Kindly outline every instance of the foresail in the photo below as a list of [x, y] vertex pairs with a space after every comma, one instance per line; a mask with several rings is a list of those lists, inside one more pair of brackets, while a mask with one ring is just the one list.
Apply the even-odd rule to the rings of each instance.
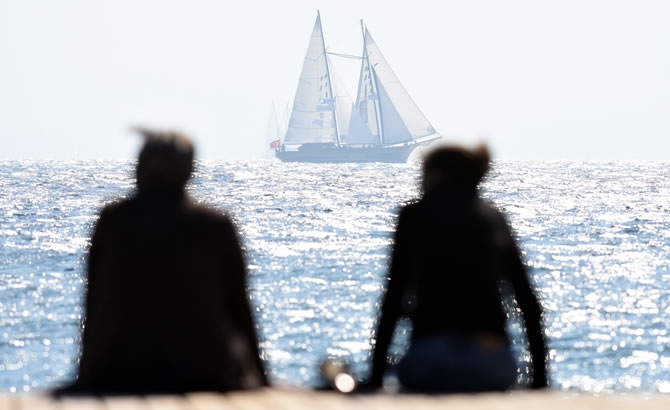
[[412, 133], [408, 128], [407, 124], [383, 85], [384, 84], [379, 84], [378, 91], [378, 100], [380, 108], [383, 114], [381, 123], [383, 139], [384, 144], [394, 144], [412, 141], [414, 137]]
[[353, 101], [348, 93], [344, 84], [331, 63], [330, 66], [330, 75], [332, 84], [332, 88], [335, 99], [339, 140], [340, 144], [361, 145], [373, 144], [375, 139], [361, 119], [358, 113], [354, 108]]
[[[378, 103], [376, 114], [380, 117], [374, 119], [378, 121], [384, 144], [393, 144], [406, 142], [423, 138], [437, 133], [433, 127], [412, 99], [388, 64], [368, 30], [365, 30], [365, 49], [367, 56], [367, 68], [365, 62], [359, 88], [359, 110], [367, 112], [368, 126], [372, 129], [370, 117], [372, 102]], [[361, 92], [361, 85], [366, 89]], [[366, 103], [362, 105], [363, 99]]]
[[337, 142], [335, 111], [335, 99], [332, 94], [320, 17], [317, 16], [301, 73], [288, 126], [284, 144], [322, 143]]
[[374, 142], [381, 143], [379, 127], [376, 82], [373, 71], [371, 70], [364, 46], [359, 83], [356, 104], [360, 118], [367, 126], [369, 131], [374, 138]]

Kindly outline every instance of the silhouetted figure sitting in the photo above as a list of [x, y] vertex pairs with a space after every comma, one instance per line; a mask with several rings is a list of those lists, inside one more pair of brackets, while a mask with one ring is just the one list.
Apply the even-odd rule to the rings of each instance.
[[191, 175], [193, 166], [193, 149], [189, 139], [177, 133], [140, 130], [146, 140], [137, 163], [137, 193], [129, 199], [108, 205], [102, 211], [93, 235], [88, 256], [88, 290], [85, 303], [86, 314], [82, 338], [82, 350], [77, 380], [59, 393], [114, 394], [176, 393], [192, 391], [223, 391], [261, 387], [268, 384], [259, 352], [258, 341], [247, 291], [245, 262], [234, 224], [228, 216], [194, 203], [185, 192], [185, 186]]
[[374, 343], [371, 374], [368, 387], [381, 387], [386, 365], [388, 348], [398, 319], [404, 315], [410, 316], [412, 333], [408, 351], [398, 364], [398, 380], [405, 389], [416, 391], [450, 393], [506, 390], [516, 382], [517, 368], [506, 332], [506, 319], [500, 285], [505, 282], [511, 285], [523, 315], [532, 357], [532, 388], [547, 387], [546, 350], [541, 323], [542, 311], [529, 280], [517, 246], [504, 216], [491, 205], [480, 199], [477, 187], [489, 168], [490, 157], [485, 145], [473, 150], [456, 147], [441, 147], [430, 153], [423, 162], [423, 196], [418, 202], [405, 206], [399, 215], [392, 253], [386, 293], [383, 297]]

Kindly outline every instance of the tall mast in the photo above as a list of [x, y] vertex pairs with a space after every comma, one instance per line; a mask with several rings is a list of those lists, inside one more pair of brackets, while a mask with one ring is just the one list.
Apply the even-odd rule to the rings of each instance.
[[379, 141], [380, 145], [383, 145], [383, 129], [381, 125], [381, 107], [379, 103], [379, 98], [377, 78], [370, 64], [369, 58], [367, 50], [367, 40], [366, 42], [367, 34], [367, 29], [365, 28], [363, 20], [360, 20], [363, 39], [364, 46], [363, 53], [363, 61], [367, 66], [370, 77], [371, 82], [373, 85], [375, 96], [374, 104], [375, 110], [375, 123], [379, 137]]
[[[319, 27], [321, 31], [321, 35], [323, 54], [325, 61], [327, 78], [328, 82], [328, 89], [330, 93], [330, 99], [331, 97], [336, 105], [337, 103], [333, 91], [331, 78], [328, 58], [327, 55], [320, 16], [320, 12], [321, 11], [317, 10], [317, 17], [319, 21]], [[336, 145], [340, 147], [340, 141], [339, 130], [337, 122], [337, 110], [332, 110], [334, 122], [336, 137]]]

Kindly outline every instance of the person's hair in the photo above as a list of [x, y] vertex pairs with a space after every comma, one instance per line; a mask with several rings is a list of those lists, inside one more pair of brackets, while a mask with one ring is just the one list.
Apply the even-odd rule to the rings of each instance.
[[149, 189], [157, 190], [178, 191], [183, 190], [190, 177], [193, 170], [194, 150], [193, 145], [187, 136], [177, 131], [165, 131], [142, 128], [136, 128], [136, 131], [144, 137], [145, 141], [139, 154], [136, 172], [138, 190]]
[[479, 184], [487, 173], [489, 169], [491, 158], [487, 145], [481, 144], [471, 149], [460, 146], [441, 146], [428, 153], [424, 158], [423, 165], [424, 190], [437, 185], [455, 185], [474, 188]]

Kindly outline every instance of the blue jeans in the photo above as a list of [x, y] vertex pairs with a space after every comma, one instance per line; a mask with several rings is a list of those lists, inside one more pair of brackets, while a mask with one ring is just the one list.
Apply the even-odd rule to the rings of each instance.
[[517, 375], [517, 366], [510, 348], [504, 343], [493, 346], [483, 346], [480, 339], [476, 336], [462, 335], [442, 335], [425, 337], [412, 343], [407, 353], [397, 366], [398, 379], [401, 385], [408, 390], [433, 393], [469, 393], [489, 391], [502, 391], [507, 389], [515, 383]]

